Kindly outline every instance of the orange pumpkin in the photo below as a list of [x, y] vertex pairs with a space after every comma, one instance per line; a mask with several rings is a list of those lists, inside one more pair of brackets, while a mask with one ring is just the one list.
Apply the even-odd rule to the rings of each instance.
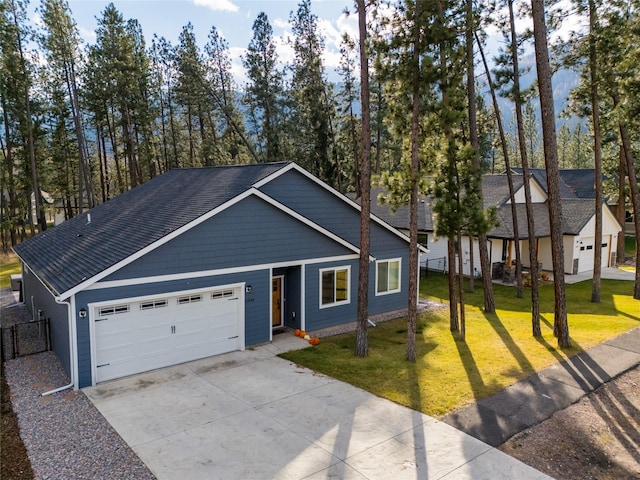
[[307, 335], [307, 332], [302, 330], [301, 330], [299, 334], [299, 337], [304, 338], [305, 335]]
[[320, 339], [318, 337], [314, 337], [308, 340], [308, 342], [312, 345], [318, 345], [320, 343]]
[[295, 329], [294, 334], [296, 336], [300, 336], [301, 330], [299, 329]]

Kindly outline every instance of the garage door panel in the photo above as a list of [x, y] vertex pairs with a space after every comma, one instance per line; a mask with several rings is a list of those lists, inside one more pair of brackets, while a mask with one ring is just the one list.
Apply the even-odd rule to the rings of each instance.
[[161, 298], [132, 303], [125, 306], [96, 308], [95, 315], [105, 312], [113, 312], [105, 319], [101, 318], [95, 324], [96, 381], [99, 382], [123, 376], [168, 366], [239, 349], [243, 347], [240, 343], [240, 332], [243, 327], [237, 290], [228, 289], [210, 292]]

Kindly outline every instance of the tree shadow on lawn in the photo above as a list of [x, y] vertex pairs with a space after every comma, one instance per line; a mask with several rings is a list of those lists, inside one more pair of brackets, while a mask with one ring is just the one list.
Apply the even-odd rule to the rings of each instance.
[[[569, 314], [591, 314], [613, 316], [621, 315], [640, 322], [640, 318], [628, 312], [619, 310], [616, 305], [615, 295], [633, 296], [633, 282], [618, 280], [611, 280], [603, 279], [601, 285], [601, 301], [597, 303], [591, 303], [592, 281], [590, 280], [574, 284], [565, 285], [567, 310]], [[531, 291], [526, 287], [522, 298], [517, 298], [515, 286], [498, 285], [493, 285], [494, 291], [499, 299], [496, 306], [500, 310], [527, 313], [531, 311]], [[553, 311], [554, 303], [554, 295], [553, 284], [541, 286], [539, 302], [541, 308]], [[482, 308], [484, 292], [482, 288], [476, 288], [475, 292], [465, 292], [465, 296], [467, 305]]]

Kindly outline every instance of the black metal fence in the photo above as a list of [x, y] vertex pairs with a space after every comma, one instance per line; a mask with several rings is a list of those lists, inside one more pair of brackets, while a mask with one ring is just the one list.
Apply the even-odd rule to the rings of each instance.
[[447, 273], [447, 257], [438, 257], [440, 258], [424, 259], [421, 261], [420, 270], [420, 274], [421, 278], [427, 277], [429, 271], [434, 271], [442, 273]]
[[33, 321], [25, 323], [19, 323], [6, 327], [0, 329], [1, 333], [0, 344], [0, 359], [4, 361], [22, 356], [49, 351], [51, 346], [50, 338], [49, 319], [42, 319], [44, 320]]

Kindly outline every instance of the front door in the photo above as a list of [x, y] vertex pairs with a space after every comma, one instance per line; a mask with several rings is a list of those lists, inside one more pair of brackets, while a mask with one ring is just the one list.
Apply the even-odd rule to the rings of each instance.
[[283, 304], [283, 276], [277, 276], [272, 278], [272, 328], [275, 328], [283, 326]]

